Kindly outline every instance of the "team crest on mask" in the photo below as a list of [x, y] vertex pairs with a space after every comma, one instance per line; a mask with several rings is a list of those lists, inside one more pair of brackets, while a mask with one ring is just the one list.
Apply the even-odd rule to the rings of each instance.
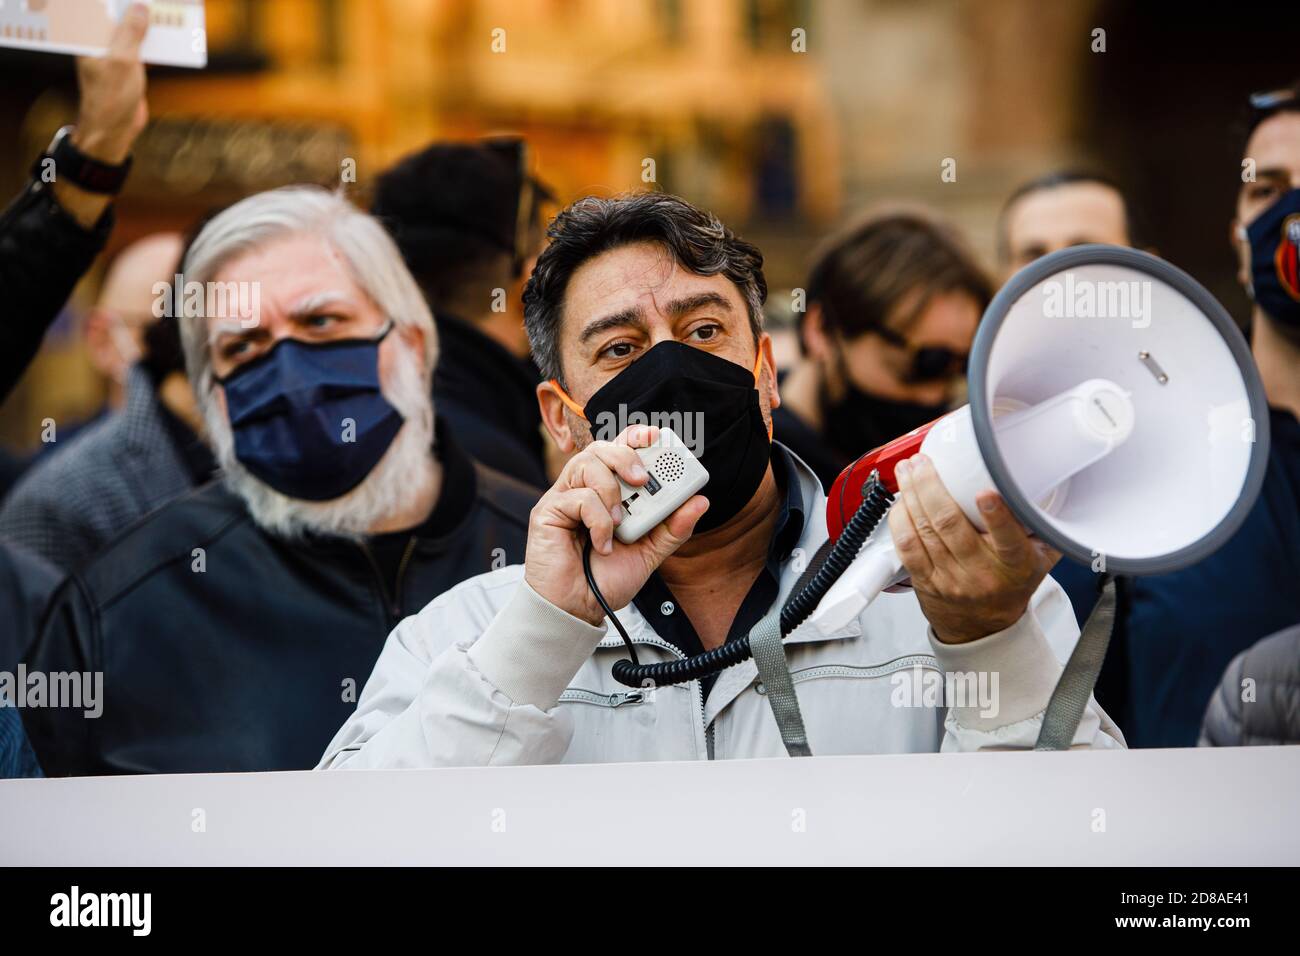
[[1300, 214], [1290, 215], [1284, 222], [1281, 231], [1281, 236], [1275, 257], [1278, 278], [1288, 295], [1300, 303]]

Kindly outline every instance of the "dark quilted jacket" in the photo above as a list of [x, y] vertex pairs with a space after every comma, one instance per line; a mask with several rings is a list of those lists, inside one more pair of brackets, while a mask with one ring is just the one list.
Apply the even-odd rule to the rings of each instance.
[[1232, 660], [1207, 709], [1199, 741], [1200, 746], [1273, 745], [1300, 743], [1300, 624], [1261, 640]]

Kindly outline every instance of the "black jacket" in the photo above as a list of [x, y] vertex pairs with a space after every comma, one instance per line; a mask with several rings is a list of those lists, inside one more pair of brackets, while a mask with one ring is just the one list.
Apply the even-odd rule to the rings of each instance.
[[103, 714], [88, 720], [80, 709], [26, 709], [23, 721], [47, 775], [304, 769], [314, 767], [331, 738], [350, 714], [392, 627], [465, 578], [523, 558], [528, 514], [538, 495], [510, 479], [474, 464], [448, 440], [440, 426], [438, 444], [444, 468], [441, 496], [429, 520], [416, 530], [398, 569], [395, 595], [371, 546], [329, 537], [294, 543], [272, 537], [255, 524], [243, 504], [219, 480], [167, 504], [131, 529], [64, 583], [53, 599], [41, 635], [29, 659], [29, 669], [103, 672]]
[[104, 245], [112, 227], [113, 209], [106, 211], [93, 230], [86, 230], [58, 205], [46, 184], [33, 182], [0, 216], [0, 299], [4, 313], [0, 320], [0, 401], [7, 397], [37, 352], [46, 331], [65, 304], [77, 284]]
[[439, 353], [433, 388], [436, 412], [447, 421], [466, 451], [480, 463], [543, 490], [551, 484], [546, 478], [541, 418], [535, 389], [539, 381], [536, 367], [515, 357], [503, 346], [463, 320], [441, 313], [437, 318]]
[[60, 582], [62, 575], [54, 567], [38, 556], [12, 541], [0, 540], [0, 671], [11, 672], [35, 639], [38, 625], [50, 596]]

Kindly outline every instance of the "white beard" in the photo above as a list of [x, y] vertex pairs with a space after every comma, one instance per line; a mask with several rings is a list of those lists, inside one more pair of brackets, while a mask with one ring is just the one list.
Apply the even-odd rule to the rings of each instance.
[[429, 376], [423, 373], [414, 352], [402, 345], [389, 382], [381, 381], [381, 393], [403, 417], [404, 423], [378, 463], [357, 487], [337, 498], [321, 502], [293, 498], [278, 491], [252, 474], [235, 456], [233, 433], [225, 413], [209, 393], [203, 402], [203, 415], [212, 447], [227, 486], [244, 501], [256, 523], [270, 534], [284, 538], [298, 538], [309, 532], [358, 539], [384, 519], [414, 508], [436, 482], [436, 467], [433, 455], [434, 417]]

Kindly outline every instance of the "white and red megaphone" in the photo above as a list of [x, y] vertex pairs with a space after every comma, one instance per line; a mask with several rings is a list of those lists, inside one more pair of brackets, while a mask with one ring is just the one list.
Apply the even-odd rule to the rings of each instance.
[[[827, 522], [835, 541], [861, 502], [863, 485], [874, 470], [889, 492], [897, 492], [894, 465], [919, 452], [931, 458], [946, 487], [975, 526], [984, 529], [974, 498], [983, 489], [996, 488], [1018, 519], [1032, 532], [1066, 554], [1109, 573], [1154, 574], [1189, 565], [1212, 553], [1236, 531], [1255, 501], [1265, 472], [1269, 436], [1266, 400], [1245, 339], [1219, 303], [1192, 278], [1163, 260], [1132, 249], [1090, 244], [1047, 255], [1016, 274], [992, 301], [981, 320], [969, 362], [969, 404], [866, 454], [838, 477], [828, 497]], [[809, 623], [825, 633], [834, 632], [860, 613], [881, 591], [906, 579], [884, 522], [818, 606]]]

